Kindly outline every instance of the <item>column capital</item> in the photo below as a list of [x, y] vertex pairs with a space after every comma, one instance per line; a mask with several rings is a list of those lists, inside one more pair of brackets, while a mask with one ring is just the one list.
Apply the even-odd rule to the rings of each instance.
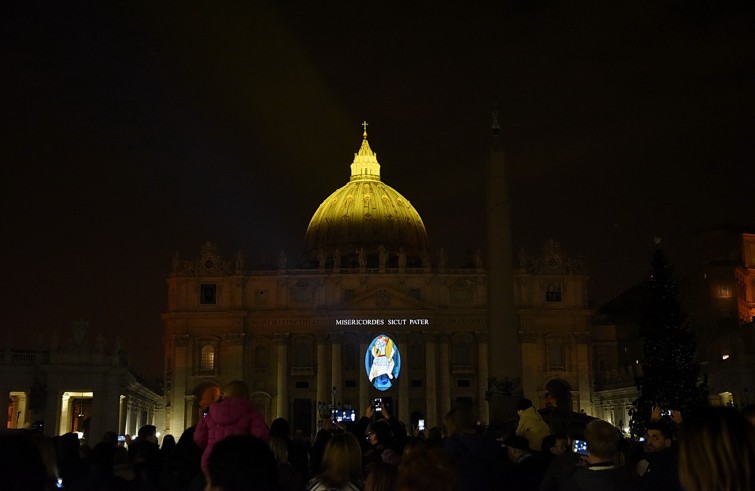
[[343, 336], [343, 332], [330, 332], [328, 335], [331, 341], [331, 343], [338, 344], [342, 343]]
[[519, 337], [521, 342], [524, 343], [533, 344], [538, 342], [540, 335], [535, 331], [527, 331], [521, 330], [523, 331], [519, 331]]
[[329, 341], [330, 337], [328, 334], [324, 333], [319, 333], [314, 335], [317, 345], [324, 345]]
[[425, 337], [426, 342], [430, 342], [434, 343], [438, 342], [438, 339], [440, 335], [440, 331], [423, 331], [424, 339]]
[[272, 342], [276, 345], [287, 345], [289, 341], [290, 337], [290, 333], [273, 333], [272, 338]]
[[489, 333], [486, 331], [477, 331], [475, 334], [477, 339], [477, 343], [480, 344], [488, 344], [489, 342]]
[[183, 335], [173, 335], [173, 342], [175, 347], [187, 347], [189, 344], [190, 336], [185, 334]]
[[244, 333], [231, 333], [226, 335], [224, 340], [228, 345], [233, 346], [239, 346], [243, 344], [243, 340], [245, 335]]
[[584, 344], [588, 344], [591, 340], [591, 335], [589, 331], [577, 331], [573, 333], [575, 339], [577, 343]]

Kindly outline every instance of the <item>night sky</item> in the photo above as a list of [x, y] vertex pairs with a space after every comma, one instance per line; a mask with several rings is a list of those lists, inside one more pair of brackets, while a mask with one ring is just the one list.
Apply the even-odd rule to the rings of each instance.
[[160, 374], [167, 277], [174, 252], [194, 259], [204, 241], [213, 240], [228, 259], [240, 248], [252, 267], [267, 253], [286, 250], [291, 265], [298, 262], [307, 224], [322, 200], [349, 180], [349, 165], [361, 142], [362, 120], [368, 120], [369, 141], [382, 167], [383, 180], [410, 200], [424, 220], [432, 247], [448, 250], [450, 266], [462, 264], [466, 251], [484, 247], [484, 176], [492, 104], [498, 101], [510, 180], [514, 247], [534, 254], [552, 237], [572, 255], [582, 254], [589, 275], [592, 301], [596, 307], [641, 280], [648, 271], [654, 236], [660, 236], [673, 262], [685, 266], [685, 243], [695, 231], [730, 223], [755, 229], [753, 152], [755, 131], [755, 8], [748, 1], [538, 1], [476, 2], [440, 7], [437, 2], [359, 1], [258, 1], [250, 2], [129, 2], [53, 3], [0, 9], [0, 90], [3, 226], [1, 265], [3, 273], [2, 330], [16, 347], [30, 348], [56, 331], [65, 340], [73, 321], [82, 318], [90, 322], [90, 343], [99, 331], [110, 341], [119, 332], [136, 371], [151, 376]]

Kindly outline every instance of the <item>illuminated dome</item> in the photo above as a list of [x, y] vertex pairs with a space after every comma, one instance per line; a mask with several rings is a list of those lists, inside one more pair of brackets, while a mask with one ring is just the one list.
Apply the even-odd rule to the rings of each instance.
[[324, 254], [330, 257], [337, 253], [345, 258], [351, 257], [359, 248], [364, 248], [370, 263], [375, 263], [379, 249], [383, 246], [392, 259], [402, 250], [410, 261], [408, 265], [416, 262], [427, 251], [428, 241], [425, 227], [420, 216], [408, 200], [397, 191], [381, 181], [379, 164], [375, 154], [370, 148], [365, 130], [361, 146], [351, 165], [351, 176], [348, 183], [331, 194], [319, 207], [313, 216], [306, 232], [304, 253], [311, 258], [317, 258]]

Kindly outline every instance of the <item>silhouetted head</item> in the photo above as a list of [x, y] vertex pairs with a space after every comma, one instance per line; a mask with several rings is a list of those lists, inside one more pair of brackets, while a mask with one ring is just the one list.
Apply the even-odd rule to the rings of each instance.
[[259, 439], [246, 435], [237, 435], [224, 438], [214, 446], [207, 463], [207, 489], [215, 491], [238, 491], [251, 489], [263, 491], [274, 491], [276, 487], [276, 463], [268, 444]]

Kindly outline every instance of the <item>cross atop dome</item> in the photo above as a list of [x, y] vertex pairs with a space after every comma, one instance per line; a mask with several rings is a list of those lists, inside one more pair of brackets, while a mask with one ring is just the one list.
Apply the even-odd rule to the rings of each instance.
[[365, 119], [362, 124], [363, 128], [363, 138], [366, 139], [367, 137], [367, 128], [368, 124]]

